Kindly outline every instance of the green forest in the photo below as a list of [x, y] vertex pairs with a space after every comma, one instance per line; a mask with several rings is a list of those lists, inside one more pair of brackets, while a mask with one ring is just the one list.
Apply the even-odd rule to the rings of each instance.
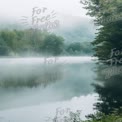
[[0, 56], [39, 56], [48, 55], [52, 56], [65, 55], [89, 55], [93, 53], [91, 44], [89, 43], [91, 42], [79, 42], [65, 43], [65, 39], [62, 37], [55, 34], [44, 31], [36, 30], [32, 29], [16, 30], [2, 29], [0, 32]]

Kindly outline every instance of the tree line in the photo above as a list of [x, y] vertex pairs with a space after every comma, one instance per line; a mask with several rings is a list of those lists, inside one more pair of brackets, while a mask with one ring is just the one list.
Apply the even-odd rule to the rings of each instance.
[[54, 56], [63, 55], [73, 55], [90, 54], [92, 51], [92, 47], [89, 48], [90, 43], [81, 43], [77, 42], [66, 44], [65, 45], [65, 40], [60, 36], [55, 35], [57, 34], [48, 33], [50, 32], [36, 30], [30, 29], [27, 29], [23, 30], [1, 30], [0, 33], [0, 55], [3, 56], [7, 56], [9, 55], [13, 56], [32, 55], [36, 56], [37, 55], [50, 55]]

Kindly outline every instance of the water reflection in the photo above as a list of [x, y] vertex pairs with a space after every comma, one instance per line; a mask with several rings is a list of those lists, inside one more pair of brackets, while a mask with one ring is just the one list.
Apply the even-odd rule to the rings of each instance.
[[[93, 93], [93, 89], [91, 85], [94, 81], [95, 73], [94, 75], [93, 69], [95, 64], [91, 61], [91, 58], [85, 58], [85, 59], [81, 57], [79, 58], [76, 57], [72, 58], [63, 58], [59, 59], [57, 63], [49, 64], [48, 65], [42, 62], [45, 60], [43, 59], [38, 58], [34, 59], [18, 59], [20, 60], [14, 59], [5, 59], [0, 61], [0, 67], [1, 65], [0, 74], [0, 95], [1, 99], [0, 104], [0, 109], [4, 109], [20, 107], [27, 106], [37, 105], [41, 103], [49, 103], [57, 101], [69, 100], [74, 97], [78, 97], [83, 95], [87, 95], [91, 93]], [[61, 63], [64, 62], [66, 63]]]
[[61, 77], [63, 77], [62, 73], [62, 69], [57, 65], [49, 66], [43, 65], [39, 64], [41, 65], [33, 65], [35, 66], [27, 65], [29, 66], [21, 65], [11, 66], [11, 65], [6, 67], [6, 66], [1, 69], [4, 69], [4, 71], [1, 71], [0, 83], [0, 87], [6, 87], [4, 88], [15, 87], [36, 87], [40, 85], [46, 86], [53, 82], [57, 82], [56, 81], [61, 79]]

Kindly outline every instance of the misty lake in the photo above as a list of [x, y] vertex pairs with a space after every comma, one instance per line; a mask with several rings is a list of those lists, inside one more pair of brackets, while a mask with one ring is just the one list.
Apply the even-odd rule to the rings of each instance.
[[64, 112], [68, 109], [74, 111], [81, 110], [81, 116], [84, 120], [86, 114], [87, 115], [94, 112], [93, 105], [97, 101], [97, 96], [94, 92], [93, 86], [91, 84], [95, 82], [95, 78], [96, 76], [94, 71], [95, 67], [95, 63], [91, 57], [59, 57], [53, 58], [55, 57], [39, 58], [40, 57], [34, 58], [10, 58], [5, 57], [0, 59], [0, 122], [46, 122], [47, 117], [49, 122], [52, 120], [48, 118], [54, 118], [57, 109], [59, 113], [63, 110]]

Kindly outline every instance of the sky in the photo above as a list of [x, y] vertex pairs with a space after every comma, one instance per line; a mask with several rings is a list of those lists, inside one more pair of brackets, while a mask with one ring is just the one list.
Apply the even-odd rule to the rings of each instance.
[[80, 17], [85, 16], [86, 10], [83, 9], [81, 3], [80, 5], [80, 0], [0, 0], [0, 16], [4, 17], [8, 17], [13, 18], [11, 17], [26, 15], [30, 13], [31, 10], [32, 12], [32, 8], [37, 7], [41, 8], [42, 7], [48, 7], [46, 8], [54, 10], [60, 13], [66, 14], [74, 16], [78, 16]]
[[[60, 29], [65, 28], [65, 29], [68, 28], [69, 30], [70, 26], [72, 29], [73, 27], [81, 25], [86, 27], [94, 32], [95, 29], [94, 28], [93, 18], [87, 15], [86, 17], [87, 10], [84, 9], [82, 3], [81, 5], [80, 0], [0, 0], [0, 22], [3, 23], [7, 23], [11, 25], [15, 24], [27, 26], [31, 27], [32, 23], [32, 14], [33, 8], [38, 7], [35, 9], [39, 10], [37, 9], [47, 8], [48, 12], [49, 13], [45, 13], [45, 15], [46, 16], [52, 12], [54, 10], [55, 13], [56, 11], [56, 18], [54, 19], [51, 20], [53, 21], [58, 20], [60, 23]], [[44, 15], [40, 14], [39, 13], [38, 19], [42, 18]], [[28, 18], [26, 20], [22, 20], [25, 19], [23, 16]], [[37, 16], [36, 14], [35, 16]]]

